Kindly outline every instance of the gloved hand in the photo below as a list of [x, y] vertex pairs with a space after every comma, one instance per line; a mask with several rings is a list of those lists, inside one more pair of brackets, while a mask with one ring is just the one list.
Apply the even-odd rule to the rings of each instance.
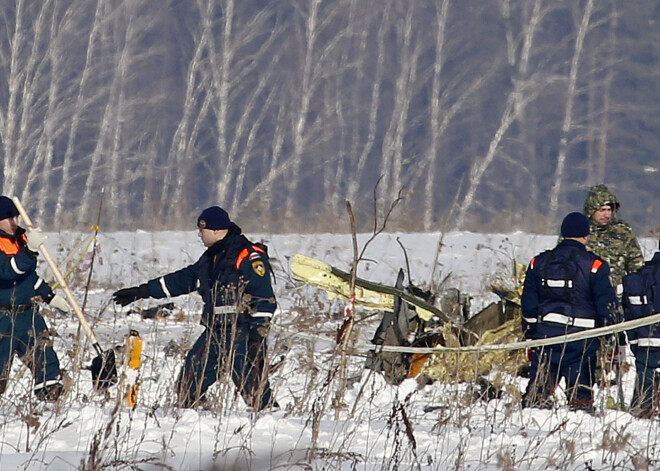
[[39, 228], [33, 228], [26, 231], [27, 243], [27, 247], [30, 251], [34, 252], [38, 252], [40, 246], [44, 243], [47, 238], [41, 231]]
[[65, 299], [58, 295], [56, 295], [50, 300], [49, 305], [52, 307], [57, 309], [58, 310], [63, 313], [67, 313], [71, 311], [71, 307]]
[[113, 298], [114, 302], [122, 306], [125, 306], [139, 299], [149, 298], [150, 297], [147, 283], [136, 287], [132, 287], [121, 289], [113, 293]]

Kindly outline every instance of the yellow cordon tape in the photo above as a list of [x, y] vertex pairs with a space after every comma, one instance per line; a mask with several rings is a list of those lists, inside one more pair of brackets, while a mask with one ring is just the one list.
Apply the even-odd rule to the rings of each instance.
[[[384, 352], [392, 352], [422, 354], [430, 354], [438, 352], [487, 352], [492, 351], [515, 350], [560, 344], [612, 334], [660, 322], [660, 312], [650, 316], [620, 323], [609, 326], [591, 329], [561, 336], [503, 344], [479, 345], [456, 347], [437, 346], [433, 347], [416, 347], [369, 345], [357, 345], [350, 348], [362, 353], [372, 350], [378, 350]], [[334, 339], [326, 337], [290, 331], [273, 323], [272, 327], [290, 336], [336, 344]]]

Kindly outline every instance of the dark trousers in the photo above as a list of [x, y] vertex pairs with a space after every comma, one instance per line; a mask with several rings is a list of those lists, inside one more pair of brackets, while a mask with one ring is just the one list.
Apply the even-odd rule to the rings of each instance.
[[636, 378], [631, 407], [642, 415], [650, 416], [653, 412], [658, 402], [658, 389], [660, 386], [660, 379], [656, 371], [660, 366], [660, 349], [654, 348], [642, 348], [635, 346], [631, 347], [635, 356]]
[[558, 383], [563, 377], [566, 382], [566, 394], [570, 405], [580, 408], [588, 409], [593, 406], [593, 387], [596, 377], [596, 370], [598, 343], [592, 339], [564, 344], [535, 348], [532, 354], [530, 369], [530, 379], [525, 393], [523, 397], [523, 407], [548, 407], [551, 403], [551, 397]]
[[261, 410], [271, 405], [273, 401], [272, 394], [267, 377], [267, 369], [265, 363], [267, 351], [267, 339], [269, 319], [263, 318], [254, 318], [242, 314], [238, 316], [228, 315], [226, 321], [212, 329], [208, 328], [202, 333], [188, 353], [179, 380], [178, 388], [180, 407], [191, 407], [204, 400], [206, 391], [214, 383], [225, 373], [230, 373], [233, 382], [248, 406], [255, 410]]
[[44, 319], [38, 312], [36, 308], [32, 308], [20, 313], [0, 312], [0, 394], [5, 392], [14, 354], [17, 354], [30, 370], [33, 376], [35, 390], [41, 389], [52, 381], [59, 381], [61, 377], [59, 360], [53, 348], [47, 326]]

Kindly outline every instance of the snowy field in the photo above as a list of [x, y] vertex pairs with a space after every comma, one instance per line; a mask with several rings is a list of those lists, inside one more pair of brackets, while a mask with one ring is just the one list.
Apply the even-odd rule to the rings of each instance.
[[[559, 407], [548, 411], [521, 409], [514, 393], [488, 402], [473, 400], [467, 385], [435, 383], [421, 387], [413, 378], [396, 387], [387, 384], [380, 375], [363, 369], [364, 357], [350, 356], [349, 381], [339, 412], [330, 403], [339, 383], [325, 384], [332, 355], [332, 339], [344, 309], [343, 301], [328, 301], [325, 293], [292, 280], [289, 267], [290, 256], [297, 251], [348, 271], [352, 257], [352, 241], [349, 235], [248, 235], [268, 245], [277, 279], [275, 287], [280, 305], [269, 339], [271, 362], [280, 364], [270, 378], [281, 410], [251, 414], [229, 384], [220, 382], [211, 388], [211, 399], [205, 409], [189, 410], [174, 407], [173, 385], [186, 351], [199, 334], [200, 297], [193, 295], [174, 298], [175, 309], [162, 319], [146, 319], [129, 309], [155, 307], [165, 300], [143, 300], [121, 310], [110, 302], [112, 292], [182, 267], [198, 258], [203, 248], [194, 231], [184, 232], [100, 233], [102, 265], [97, 257], [85, 310], [102, 347], [120, 352], [130, 328], [139, 332], [144, 342], [137, 405], [133, 408], [122, 405], [123, 385], [114, 386], [105, 397], [92, 391], [90, 371], [78, 369], [96, 355], [73, 317], [64, 317], [43, 309], [51, 328], [56, 332], [55, 348], [70, 380], [66, 397], [56, 405], [40, 403], [33, 398], [28, 370], [15, 358], [9, 388], [0, 401], [0, 470], [272, 470], [590, 470], [657, 469], [660, 465], [660, 432], [657, 421], [638, 420], [626, 413], [602, 408], [596, 416]], [[557, 237], [515, 234], [423, 234], [380, 234], [369, 246], [359, 272], [361, 278], [393, 285], [399, 268], [407, 267], [401, 245], [406, 249], [413, 283], [424, 288], [445, 279], [444, 286], [457, 288], [472, 296], [472, 313], [498, 298], [487, 289], [495, 272], [511, 270], [514, 260], [526, 264], [534, 254], [554, 246]], [[54, 258], [61, 261], [87, 234], [51, 234], [46, 244]], [[367, 344], [379, 320], [373, 317], [357, 324], [357, 344]], [[69, 279], [78, 303], [83, 305], [87, 272], [78, 270]], [[630, 402], [634, 372], [624, 375], [625, 399]], [[656, 247], [656, 240], [643, 239], [644, 258], [650, 258]], [[524, 390], [525, 378], [510, 378], [517, 391]], [[599, 404], [612, 391], [597, 391]], [[49, 268], [42, 262], [40, 273], [47, 276]], [[120, 376], [131, 372], [120, 364]], [[360, 248], [370, 236], [360, 236]]]

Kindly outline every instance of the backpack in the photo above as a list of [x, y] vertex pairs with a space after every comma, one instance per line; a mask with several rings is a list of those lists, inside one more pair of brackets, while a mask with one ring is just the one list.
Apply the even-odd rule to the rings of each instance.
[[651, 265], [647, 265], [636, 272], [628, 275], [623, 278], [623, 286], [624, 290], [623, 303], [626, 319], [630, 320], [648, 316], [652, 314], [660, 312], [660, 264], [655, 264]]
[[545, 262], [539, 269], [538, 273], [541, 280], [540, 296], [548, 302], [558, 302], [572, 304], [574, 300], [575, 292], [574, 287], [579, 271], [578, 263], [576, 259], [576, 252], [575, 250], [570, 253], [569, 258], [559, 257], [552, 253]]

